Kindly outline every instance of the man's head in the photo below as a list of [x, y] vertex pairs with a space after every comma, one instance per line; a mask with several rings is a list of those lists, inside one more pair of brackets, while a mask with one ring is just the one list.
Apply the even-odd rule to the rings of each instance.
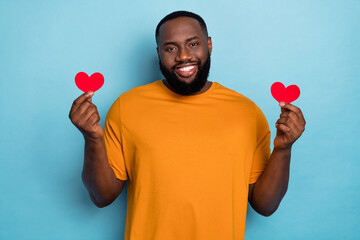
[[212, 48], [211, 38], [208, 35], [204, 20], [199, 16], [193, 13], [184, 11], [178, 11], [170, 14], [163, 18], [159, 23], [156, 29], [156, 38], [160, 69], [170, 86], [178, 93], [184, 95], [190, 95], [199, 91], [205, 85], [209, 71], [210, 65], [210, 56]]

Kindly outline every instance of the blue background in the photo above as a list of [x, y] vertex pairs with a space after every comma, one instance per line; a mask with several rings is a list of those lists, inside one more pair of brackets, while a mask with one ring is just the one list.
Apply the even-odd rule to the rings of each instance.
[[289, 189], [278, 210], [269, 218], [261, 216], [249, 208], [246, 229], [246, 239], [357, 239], [360, 233], [359, 180], [360, 115], [358, 105], [360, 101], [360, 1], [221, 1], [98, 1], [29, 1], [1, 0], [0, 5], [0, 83], [1, 125], [0, 208], [0, 239], [123, 239], [126, 213], [126, 188], [112, 205], [100, 210], [93, 205], [81, 180], [84, 142], [81, 134], [72, 124], [68, 117], [72, 101], [82, 93], [75, 85], [74, 77], [80, 70], [88, 73], [101, 72], [105, 78], [105, 85], [92, 97], [100, 112], [102, 127], [109, 107], [120, 94], [132, 88], [161, 78], [155, 49], [154, 30], [160, 19], [170, 12], [183, 9], [196, 12], [204, 18], [213, 41], [212, 65], [209, 80], [218, 82], [249, 97], [262, 109], [267, 118], [274, 137], [274, 126], [280, 111], [277, 103], [270, 94], [270, 85], [279, 80], [286, 85], [297, 84], [301, 90], [301, 97], [293, 103], [303, 110], [307, 123], [303, 136], [293, 146]]

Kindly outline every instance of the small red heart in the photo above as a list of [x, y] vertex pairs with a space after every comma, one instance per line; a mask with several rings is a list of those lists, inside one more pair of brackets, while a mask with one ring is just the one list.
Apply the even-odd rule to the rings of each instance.
[[274, 98], [279, 102], [283, 101], [284, 102], [290, 103], [296, 100], [300, 95], [300, 91], [299, 87], [295, 85], [291, 85], [286, 88], [285, 87], [281, 82], [276, 82], [272, 84], [271, 89], [271, 93]]
[[102, 74], [97, 72], [92, 74], [90, 77], [84, 72], [80, 72], [76, 74], [75, 79], [75, 83], [78, 88], [84, 92], [91, 91], [95, 92], [96, 91], [100, 89], [103, 86], [104, 82], [104, 78]]

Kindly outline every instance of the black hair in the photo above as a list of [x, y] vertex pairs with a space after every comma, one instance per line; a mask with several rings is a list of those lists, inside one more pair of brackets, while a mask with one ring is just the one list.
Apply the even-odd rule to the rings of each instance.
[[199, 23], [201, 27], [206, 34], [206, 36], [208, 35], [207, 28], [205, 22], [202, 17], [194, 13], [186, 11], [176, 11], [174, 12], [173, 12], [164, 17], [158, 24], [156, 28], [155, 37], [157, 42], [159, 34], [159, 30], [162, 25], [166, 22], [173, 19], [180, 17], [188, 17], [196, 19]]

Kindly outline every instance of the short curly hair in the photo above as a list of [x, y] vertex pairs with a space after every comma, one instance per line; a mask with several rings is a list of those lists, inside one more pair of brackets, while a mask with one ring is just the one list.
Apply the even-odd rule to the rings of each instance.
[[196, 19], [199, 23], [207, 37], [208, 35], [207, 28], [204, 20], [203, 19], [203, 18], [196, 14], [188, 11], [177, 11], [173, 12], [164, 17], [158, 24], [156, 28], [155, 35], [156, 42], [158, 41], [159, 31], [160, 27], [166, 22], [173, 19], [180, 17], [188, 17]]

